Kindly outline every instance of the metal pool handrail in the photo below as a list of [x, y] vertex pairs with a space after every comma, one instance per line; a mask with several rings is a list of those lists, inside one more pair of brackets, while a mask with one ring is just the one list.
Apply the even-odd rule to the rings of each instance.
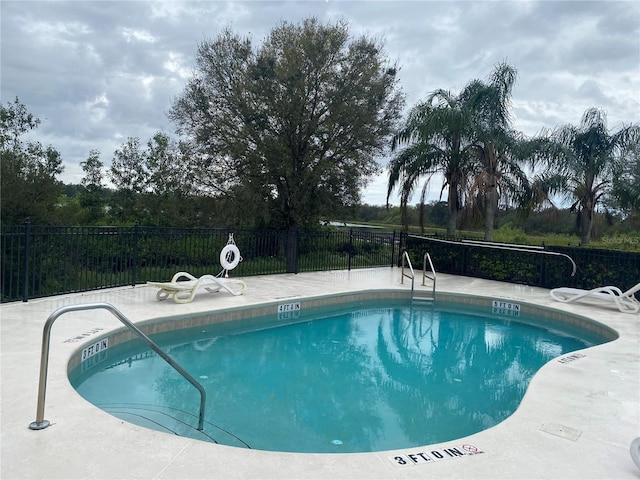
[[[401, 276], [401, 283], [403, 283], [404, 277], [411, 278], [411, 297], [413, 300], [414, 287], [414, 283], [415, 275], [408, 252], [405, 250], [402, 257]], [[404, 274], [405, 263], [405, 259], [408, 264], [411, 274]]]
[[511, 247], [506, 244], [487, 242], [464, 240], [461, 242], [432, 238], [415, 235], [408, 235], [411, 237], [437, 242], [457, 245], [464, 244], [468, 244], [472, 246], [497, 249], [541, 254], [545, 255], [565, 257], [572, 263], [572, 271], [571, 276], [575, 276], [577, 269], [575, 262], [569, 255], [563, 253], [546, 251], [545, 252], [544, 247], [519, 245], [515, 247]]
[[505, 250], [517, 251], [531, 253], [537, 253], [545, 255], [558, 256], [563, 257], [568, 259], [572, 265], [572, 271], [571, 276], [575, 276], [577, 268], [574, 260], [567, 254], [556, 252], [545, 251], [544, 247], [534, 246], [518, 245], [514, 247], [511, 247], [507, 244], [488, 242], [483, 242], [467, 240], [462, 240], [463, 243], [467, 243], [476, 246], [488, 248], [495, 248]]
[[200, 406], [198, 430], [203, 430], [206, 393], [202, 385], [198, 382], [155, 343], [117, 309], [109, 303], [89, 303], [62, 307], [53, 312], [48, 318], [44, 326], [42, 344], [36, 419], [28, 427], [33, 430], [40, 430], [48, 427], [50, 422], [44, 419], [44, 413], [46, 390], [50, 337], [51, 328], [55, 320], [62, 315], [69, 312], [99, 309], [105, 309], [111, 313], [140, 338], [172, 367], [196, 388], [200, 394]]
[[[427, 251], [424, 255], [423, 264], [423, 272], [422, 285], [426, 287], [425, 279], [428, 278], [433, 281], [432, 288], [432, 297], [435, 302], [436, 280], [436, 272], [430, 255]], [[432, 276], [431, 278], [427, 273], [427, 261], [431, 272]]]

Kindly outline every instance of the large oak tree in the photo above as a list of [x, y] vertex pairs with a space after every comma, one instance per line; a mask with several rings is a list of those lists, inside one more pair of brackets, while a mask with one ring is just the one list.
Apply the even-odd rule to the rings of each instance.
[[361, 188], [378, 168], [376, 157], [384, 154], [403, 106], [404, 97], [398, 85], [395, 66], [386, 59], [381, 43], [365, 37], [350, 38], [347, 23], [323, 24], [313, 17], [297, 25], [284, 22], [273, 29], [261, 45], [255, 47], [250, 40], [225, 29], [215, 40], [204, 42], [198, 47], [195, 72], [183, 92], [173, 103], [169, 116], [176, 124], [179, 133], [188, 137], [192, 148], [192, 161], [196, 162], [200, 188], [212, 194], [234, 196], [242, 202], [245, 215], [262, 216], [270, 226], [291, 229], [317, 224], [318, 217], [359, 201]]

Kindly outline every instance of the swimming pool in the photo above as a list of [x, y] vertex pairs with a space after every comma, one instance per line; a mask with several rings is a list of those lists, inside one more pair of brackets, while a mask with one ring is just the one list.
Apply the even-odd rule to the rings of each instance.
[[[154, 354], [130, 342], [121, 342], [78, 364], [70, 373], [71, 382], [86, 399], [124, 420], [169, 432], [230, 445], [268, 450], [306, 452], [356, 452], [385, 450], [448, 441], [488, 428], [507, 418], [517, 408], [534, 373], [550, 359], [612, 339], [610, 332], [576, 327], [569, 321], [560, 322], [529, 315], [524, 307], [506, 302], [468, 306], [438, 302], [438, 308], [410, 305], [404, 300], [351, 300], [318, 309], [300, 302], [266, 306], [277, 313], [238, 319], [239, 312], [230, 312], [227, 322], [211, 323], [212, 319], [173, 320], [184, 327], [152, 337], [205, 386], [208, 398], [205, 432], [196, 431], [198, 393]], [[164, 329], [167, 322], [155, 322], [155, 331]]]

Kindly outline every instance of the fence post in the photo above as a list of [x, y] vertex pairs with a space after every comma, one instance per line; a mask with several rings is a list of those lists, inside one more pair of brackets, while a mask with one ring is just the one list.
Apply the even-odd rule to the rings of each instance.
[[30, 233], [30, 220], [28, 217], [25, 221], [25, 247], [24, 252], [25, 256], [24, 263], [24, 274], [23, 293], [23, 297], [22, 301], [27, 303], [28, 299], [28, 292], [29, 274], [28, 276], [29, 268], [29, 255]]
[[395, 245], [396, 233], [394, 228], [392, 236], [392, 241], [391, 246], [392, 244], [391, 253], [391, 257], [390, 266], [392, 267], [394, 266], [395, 250]]
[[132, 284], [133, 288], [136, 284], [137, 277], [136, 279], [137, 271], [136, 273], [137, 265], [137, 258], [138, 242], [139, 228], [139, 224], [136, 222], [134, 229], [133, 261], [132, 270]]
[[408, 232], [401, 231], [399, 234], [399, 246], [396, 259], [396, 266], [401, 267], [401, 258], [403, 254], [402, 252], [409, 249]]
[[286, 253], [286, 273], [298, 273], [299, 267], [298, 230], [294, 228], [290, 228], [287, 232]]
[[353, 231], [351, 228], [349, 231], [349, 240], [348, 259], [348, 271], [352, 270], [351, 269], [351, 262], [353, 247]]
[[460, 244], [462, 245], [462, 270], [460, 274], [461, 275], [466, 275], [466, 269], [467, 253], [467, 249], [465, 245], [464, 244]]

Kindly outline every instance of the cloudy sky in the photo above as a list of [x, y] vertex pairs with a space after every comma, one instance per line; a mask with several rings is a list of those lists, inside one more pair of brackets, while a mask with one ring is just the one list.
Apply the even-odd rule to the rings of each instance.
[[[13, 1], [1, 0], [1, 98], [4, 106], [17, 96], [29, 111], [43, 120], [35, 135], [42, 144], [55, 146], [63, 156], [65, 170], [61, 180], [78, 184], [83, 175], [80, 165], [92, 149], [99, 149], [103, 163], [109, 166], [114, 152], [130, 137], [139, 137], [144, 145], [159, 129], [173, 135], [174, 127], [165, 116], [173, 100], [182, 91], [192, 71], [196, 49], [200, 42], [215, 38], [225, 26], [260, 43], [281, 20], [296, 23], [311, 15], [329, 23], [346, 18], [353, 36], [366, 35], [384, 40], [388, 58], [399, 65], [400, 80], [409, 108], [438, 87], [457, 92], [473, 78], [485, 79], [497, 63], [505, 61], [518, 69], [518, 81], [513, 92], [514, 127], [528, 135], [566, 123], [578, 124], [586, 108], [599, 107], [607, 111], [609, 128], [615, 129], [624, 123], [640, 123], [640, 1], [403, 1], [399, 0], [242, 1]], [[370, 184], [362, 199], [371, 204], [385, 203], [386, 179], [383, 173]], [[437, 197], [439, 186], [433, 186], [433, 197]]]

